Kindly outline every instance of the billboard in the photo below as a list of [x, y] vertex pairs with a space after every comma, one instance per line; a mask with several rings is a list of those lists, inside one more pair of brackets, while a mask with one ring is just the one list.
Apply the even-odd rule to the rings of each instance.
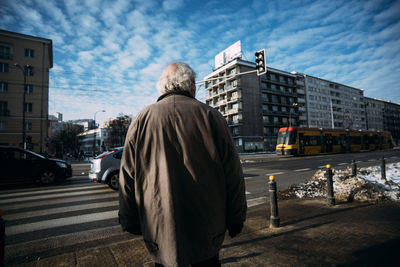
[[236, 58], [241, 58], [242, 55], [241, 50], [241, 41], [239, 40], [215, 56], [215, 67], [216, 69], [222, 66]]

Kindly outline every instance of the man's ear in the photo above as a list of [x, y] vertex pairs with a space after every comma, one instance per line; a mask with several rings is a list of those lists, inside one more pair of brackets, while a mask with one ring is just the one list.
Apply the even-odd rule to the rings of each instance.
[[190, 91], [191, 94], [194, 98], [196, 94], [196, 88], [197, 87], [193, 86]]

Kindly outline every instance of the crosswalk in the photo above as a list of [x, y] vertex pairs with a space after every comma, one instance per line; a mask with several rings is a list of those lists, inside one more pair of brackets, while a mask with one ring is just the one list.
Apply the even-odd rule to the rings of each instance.
[[3, 211], [3, 218], [6, 222], [5, 235], [6, 233], [5, 261], [6, 265], [19, 264], [37, 259], [75, 251], [92, 247], [103, 246], [112, 242], [138, 238], [122, 231], [118, 221], [118, 193], [107, 186], [88, 182], [64, 186], [40, 187], [24, 189], [0, 190], [0, 207]]

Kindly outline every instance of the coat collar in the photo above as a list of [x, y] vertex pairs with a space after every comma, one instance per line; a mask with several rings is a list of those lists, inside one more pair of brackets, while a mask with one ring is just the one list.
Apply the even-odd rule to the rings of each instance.
[[157, 102], [158, 102], [163, 99], [169, 96], [174, 95], [182, 95], [195, 99], [191, 94], [191, 93], [185, 90], [186, 91], [176, 91], [168, 92], [160, 96], [157, 100]]

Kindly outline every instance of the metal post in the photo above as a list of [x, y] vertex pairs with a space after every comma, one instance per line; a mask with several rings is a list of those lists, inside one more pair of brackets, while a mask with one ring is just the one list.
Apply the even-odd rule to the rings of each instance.
[[355, 161], [356, 160], [352, 160], [352, 176], [357, 176], [357, 165]]
[[276, 228], [280, 226], [280, 219], [278, 214], [277, 195], [277, 187], [274, 176], [270, 176], [269, 179], [270, 180], [269, 184], [270, 204], [271, 208], [270, 225], [271, 228]]
[[381, 178], [384, 180], [386, 180], [386, 172], [385, 159], [386, 158], [382, 157], [381, 162]]
[[26, 93], [26, 77], [27, 73], [26, 73], [30, 67], [30, 65], [27, 65], [23, 67], [17, 63], [13, 64], [19, 69], [22, 71], [24, 79], [23, 90], [22, 112], [22, 143], [23, 149], [26, 149], [26, 135], [25, 116], [25, 111]]
[[5, 244], [5, 222], [2, 217], [4, 211], [0, 210], [0, 266], [4, 266]]
[[326, 172], [327, 184], [328, 202], [329, 205], [335, 205], [335, 201], [333, 189], [333, 174], [330, 163], [326, 166], [327, 170]]

